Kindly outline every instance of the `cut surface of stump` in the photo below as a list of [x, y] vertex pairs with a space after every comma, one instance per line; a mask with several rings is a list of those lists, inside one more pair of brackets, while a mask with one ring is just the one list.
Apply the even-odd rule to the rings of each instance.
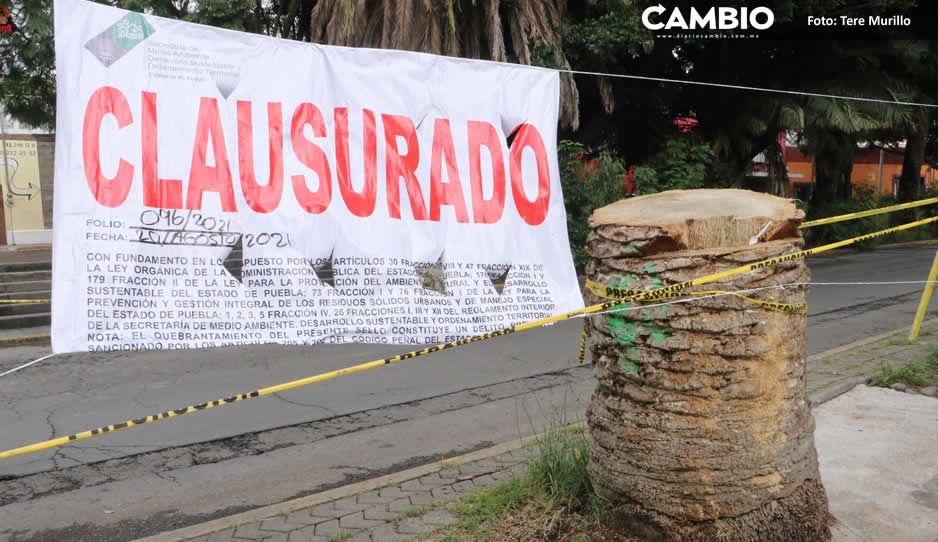
[[[646, 540], [829, 541], [827, 501], [819, 474], [813, 438], [814, 425], [805, 391], [805, 314], [777, 311], [729, 294], [684, 303], [619, 306], [630, 309], [590, 318], [587, 327], [597, 385], [587, 415], [593, 441], [589, 466], [593, 484], [617, 506], [610, 518], [623, 533]], [[668, 192], [625, 200], [597, 210], [590, 219], [588, 279], [605, 285], [633, 289], [657, 288], [800, 250], [803, 244], [798, 228], [804, 216], [789, 200], [742, 190], [694, 190]], [[794, 259], [690, 290], [742, 292], [751, 299], [790, 304], [804, 303], [807, 287], [762, 288], [810, 281], [805, 261]], [[589, 294], [589, 304], [605, 300]]]
[[804, 215], [802, 211], [796, 209], [790, 201], [770, 195], [735, 189], [703, 189], [699, 190], [677, 190], [623, 200], [595, 211], [590, 219], [590, 227], [597, 229], [607, 229], [625, 226], [660, 230], [661, 235], [668, 237], [679, 247], [693, 250], [722, 247], [745, 246], [757, 235], [766, 240], [795, 237]]

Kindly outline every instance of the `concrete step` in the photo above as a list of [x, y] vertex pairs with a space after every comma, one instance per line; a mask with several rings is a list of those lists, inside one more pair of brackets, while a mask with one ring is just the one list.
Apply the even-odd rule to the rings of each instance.
[[51, 304], [48, 302], [41, 302], [39, 303], [0, 303], [0, 316], [7, 316], [18, 315], [25, 316], [40, 313], [49, 313], [51, 310]]
[[51, 312], [44, 312], [25, 315], [10, 315], [0, 316], [0, 329], [10, 329], [27, 328], [41, 326], [49, 326], [51, 322]]
[[9, 282], [4, 282], [0, 281], [0, 295], [18, 295], [23, 292], [39, 292], [43, 291], [51, 293], [51, 281], [47, 280], [39, 280], [37, 281]]
[[50, 341], [50, 329], [48, 325], [24, 328], [6, 329], [0, 329], [0, 347], [16, 346], [27, 344], [37, 344], [48, 345]]
[[0, 273], [22, 272], [29, 271], [51, 271], [52, 265], [51, 261], [29, 261], [27, 262], [9, 262], [0, 264]]
[[[35, 262], [28, 258], [24, 261], [8, 261], [0, 264], [0, 300], [31, 299], [51, 299], [51, 274], [52, 264], [50, 256], [47, 252], [44, 257], [37, 255]], [[25, 331], [30, 328], [39, 328], [50, 325], [51, 319], [50, 305], [47, 301], [38, 303], [0, 303], [0, 330], [11, 330], [15, 333], [21, 330]], [[239, 273], [243, 255], [241, 249], [231, 252], [226, 260], [230, 269]]]
[[48, 289], [36, 290], [26, 290], [15, 292], [0, 292], [0, 301], [6, 300], [29, 299], [37, 299], [46, 300], [51, 299], [51, 291]]
[[32, 281], [38, 281], [42, 280], [47, 281], [51, 280], [52, 273], [51, 268], [46, 270], [35, 270], [8, 272], [0, 273], [0, 283]]

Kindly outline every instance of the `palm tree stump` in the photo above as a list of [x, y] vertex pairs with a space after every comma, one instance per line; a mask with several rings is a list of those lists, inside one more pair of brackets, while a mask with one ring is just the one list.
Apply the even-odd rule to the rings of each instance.
[[[643, 540], [824, 542], [830, 539], [828, 504], [820, 478], [813, 436], [814, 424], [806, 394], [805, 314], [780, 312], [732, 295], [700, 296], [688, 303], [622, 305], [633, 309], [591, 317], [587, 326], [597, 385], [587, 414], [592, 440], [589, 468], [593, 485], [616, 506], [606, 518], [610, 528]], [[652, 289], [799, 250], [803, 243], [798, 227], [804, 216], [787, 199], [741, 190], [695, 190], [670, 192], [624, 200], [595, 211], [590, 220], [588, 277], [595, 282], [622, 288]], [[776, 285], [809, 282], [809, 270], [801, 259], [759, 269], [689, 291], [741, 291]], [[793, 304], [805, 302], [806, 285], [744, 293], [752, 299]], [[593, 304], [603, 299], [591, 294]]]

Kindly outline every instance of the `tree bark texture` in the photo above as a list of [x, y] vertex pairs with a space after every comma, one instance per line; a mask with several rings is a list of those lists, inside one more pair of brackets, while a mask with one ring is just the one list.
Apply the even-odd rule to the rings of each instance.
[[[739, 298], [726, 295], [667, 305], [623, 305], [637, 309], [590, 317], [587, 327], [597, 385], [587, 415], [593, 441], [589, 469], [594, 486], [616, 505], [608, 520], [614, 529], [643, 540], [703, 541], [816, 542], [830, 540], [828, 503], [820, 478], [813, 436], [814, 424], [806, 394], [805, 314], [777, 313]], [[593, 213], [588, 244], [588, 279], [611, 286], [646, 289], [664, 286], [799, 250], [803, 244], [797, 227], [804, 215], [786, 200], [739, 190], [702, 190], [658, 194], [621, 202]], [[739, 291], [781, 284], [809, 282], [809, 270], [802, 259], [764, 268], [691, 290]], [[755, 299], [788, 303], [805, 302], [806, 286], [745, 293]], [[762, 241], [751, 246], [747, 240], [763, 231]], [[739, 216], [739, 209], [753, 209], [749, 216]], [[590, 294], [589, 304], [601, 301]]]

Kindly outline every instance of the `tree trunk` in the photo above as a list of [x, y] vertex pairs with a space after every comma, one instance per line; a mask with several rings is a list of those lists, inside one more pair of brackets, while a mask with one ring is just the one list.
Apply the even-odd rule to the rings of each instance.
[[834, 130], [825, 130], [813, 129], [808, 132], [810, 146], [809, 150], [814, 157], [816, 185], [811, 203], [814, 212], [821, 216], [827, 214], [836, 202], [851, 192], [849, 180], [856, 148], [855, 136]]
[[929, 126], [930, 112], [928, 108], [920, 107], [915, 109], [915, 125], [909, 132], [903, 159], [903, 165], [899, 183], [899, 201], [913, 201], [921, 198], [921, 167], [923, 163]]
[[782, 147], [777, 141], [773, 141], [766, 147], [765, 151], [766, 160], [768, 167], [768, 193], [776, 196], [785, 197], [788, 195], [789, 185], [789, 178], [787, 172], [787, 167], [782, 157]]
[[840, 178], [838, 184], [838, 200], [846, 200], [852, 198], [852, 181], [851, 179], [852, 175], [853, 163], [844, 164], [844, 169], [840, 175]]
[[[684, 541], [821, 542], [830, 540], [828, 505], [819, 474], [813, 438], [814, 425], [805, 391], [805, 314], [775, 311], [726, 294], [685, 303], [654, 306], [590, 318], [588, 328], [597, 385], [587, 415], [593, 441], [589, 469], [594, 486], [617, 506], [605, 519], [610, 529], [644, 540]], [[617, 287], [651, 289], [795, 251], [803, 245], [798, 227], [804, 215], [785, 199], [741, 190], [695, 190], [668, 192], [621, 201], [596, 211], [590, 221], [588, 278]], [[802, 259], [764, 268], [691, 290], [738, 290], [809, 281], [809, 271]], [[788, 303], [805, 302], [805, 286], [745, 293], [751, 298]], [[762, 242], [748, 245], [763, 229]]]

